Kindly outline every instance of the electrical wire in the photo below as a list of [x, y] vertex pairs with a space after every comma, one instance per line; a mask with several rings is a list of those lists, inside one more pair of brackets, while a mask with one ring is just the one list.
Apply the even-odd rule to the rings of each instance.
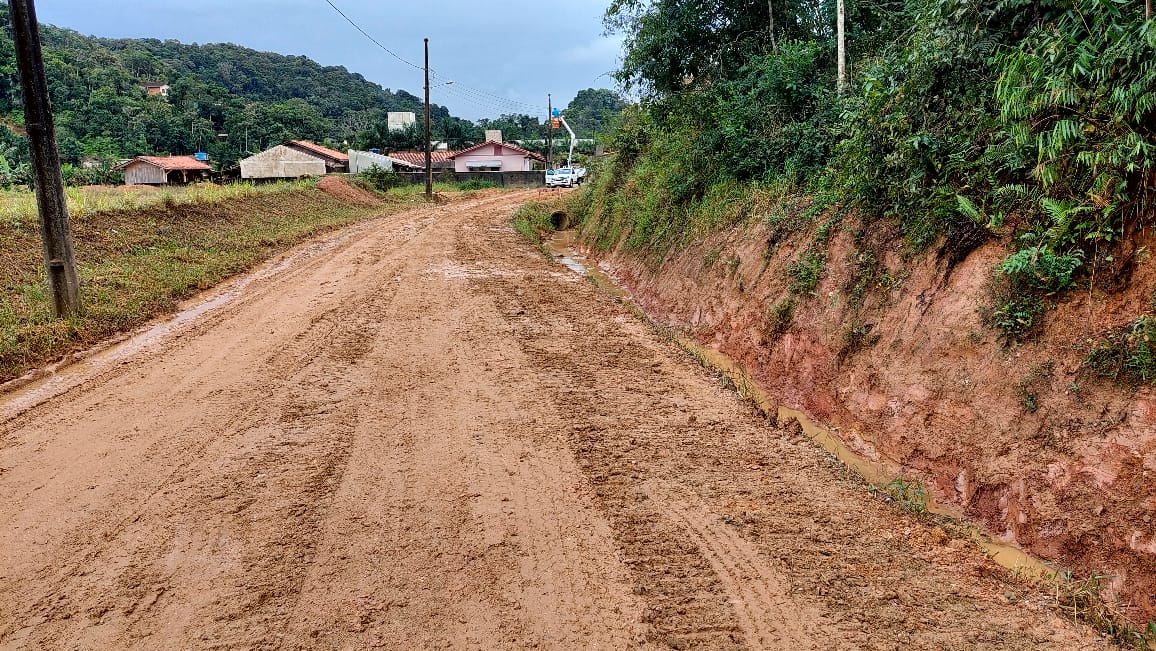
[[[449, 93], [454, 96], [465, 101], [471, 101], [477, 105], [488, 103], [487, 108], [499, 107], [502, 112], [524, 112], [528, 110], [534, 113], [544, 114], [547, 110], [545, 106], [537, 105], [506, 98], [494, 93], [482, 89], [459, 83], [454, 81], [456, 87]], [[345, 13], [331, 0], [324, 0], [329, 6], [372, 43], [399, 61], [417, 70], [425, 70], [424, 66], [415, 63], [406, 59], [387, 47], [375, 38]], [[430, 67], [431, 87], [435, 78], [444, 83], [450, 80], [439, 75], [434, 69]], [[452, 87], [445, 85], [438, 89], [445, 90]]]
[[418, 70], [424, 70], [424, 67], [409, 61], [398, 54], [381, 43], [366, 31], [339, 8], [330, 0], [325, 0], [325, 2], [356, 29], [369, 40], [396, 59]]
[[431, 88], [431, 92], [443, 93], [458, 98], [471, 101], [475, 104], [482, 105], [493, 108], [505, 113], [528, 113], [532, 115], [543, 115], [547, 108], [543, 106], [535, 106], [513, 100], [498, 98], [477, 93], [466, 87], [460, 88], [456, 86], [442, 85]]

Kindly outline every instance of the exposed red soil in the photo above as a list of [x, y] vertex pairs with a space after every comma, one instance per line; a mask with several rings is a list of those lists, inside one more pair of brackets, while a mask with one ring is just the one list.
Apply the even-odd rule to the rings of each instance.
[[[1057, 298], [1037, 339], [1008, 349], [982, 320], [979, 307], [989, 302], [993, 270], [1008, 250], [998, 241], [980, 247], [950, 271], [934, 254], [906, 261], [894, 252], [895, 235], [876, 225], [862, 228], [850, 218], [831, 241], [826, 273], [812, 297], [798, 303], [790, 329], [776, 333], [772, 307], [787, 296], [788, 266], [809, 239], [799, 236], [768, 253], [766, 227], [758, 223], [721, 232], [667, 257], [656, 268], [624, 252], [606, 256], [602, 264], [626, 286], [641, 306], [660, 322], [679, 327], [736, 360], [776, 399], [834, 427], [842, 441], [868, 458], [893, 462], [909, 477], [919, 477], [938, 499], [983, 524], [990, 534], [1085, 575], [1106, 575], [1132, 619], [1141, 624], [1156, 618], [1156, 414], [1156, 395], [1151, 388], [1130, 388], [1099, 378], [1081, 368], [1091, 338], [1123, 326], [1150, 308], [1156, 280], [1156, 264], [1144, 256], [1156, 243], [1150, 232], [1136, 233], [1130, 271], [1112, 293], [1072, 291]], [[860, 300], [854, 289], [873, 257], [889, 276], [874, 276]]]
[[900, 512], [880, 499], [803, 436], [770, 423], [615, 299], [545, 258], [507, 225], [515, 205], [535, 195], [524, 191], [424, 206], [319, 238], [190, 305], [175, 319], [3, 397], [0, 413], [0, 649], [776, 649], [1107, 650], [1111, 643], [1061, 616], [1046, 593], [1015, 586], [959, 532]]
[[367, 190], [354, 186], [345, 179], [333, 176], [325, 176], [318, 181], [318, 188], [323, 191], [349, 204], [363, 206], [373, 206], [380, 205], [381, 201]]

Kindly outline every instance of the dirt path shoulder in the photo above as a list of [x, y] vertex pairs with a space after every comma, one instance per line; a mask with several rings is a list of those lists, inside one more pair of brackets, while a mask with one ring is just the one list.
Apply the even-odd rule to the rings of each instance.
[[0, 434], [0, 649], [407, 649], [412, 648], [1101, 649], [1108, 643], [1042, 606], [1041, 597], [1003, 583], [998, 570], [966, 544], [883, 504], [803, 438], [772, 427], [679, 351], [590, 284], [547, 261], [507, 226], [510, 211], [532, 193], [513, 193], [390, 216], [318, 241], [246, 282], [224, 301], [128, 353], [74, 370], [70, 382], [42, 383], [6, 397]]

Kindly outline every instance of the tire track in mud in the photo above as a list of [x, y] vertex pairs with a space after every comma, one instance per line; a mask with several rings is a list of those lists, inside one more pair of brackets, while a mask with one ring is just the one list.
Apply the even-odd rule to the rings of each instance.
[[820, 615], [786, 597], [787, 589], [783, 582], [762, 560], [752, 545], [733, 532], [719, 525], [704, 506], [673, 497], [656, 497], [665, 504], [664, 513], [689, 533], [723, 584], [738, 618], [749, 648], [784, 648], [804, 650], [818, 648], [813, 641], [821, 637], [800, 623], [819, 621]]
[[[648, 643], [674, 648], [742, 649], [747, 637], [725, 587], [698, 545], [687, 537], [683, 526], [665, 513], [663, 506], [648, 498], [646, 479], [637, 467], [624, 468], [615, 442], [634, 448], [637, 438], [626, 433], [643, 423], [640, 413], [616, 413], [615, 405], [600, 402], [603, 387], [623, 387], [628, 391], [642, 379], [636, 375], [653, 371], [657, 358], [647, 350], [637, 350], [616, 324], [596, 324], [589, 333], [589, 315], [551, 314], [552, 302], [540, 288], [540, 279], [493, 278], [475, 282], [479, 289], [492, 295], [515, 329], [514, 334], [528, 358], [546, 375], [542, 383], [552, 390], [551, 403], [567, 416], [564, 428], [565, 442], [572, 448], [594, 494], [606, 511], [625, 563], [634, 575], [633, 592], [646, 603], [642, 616]], [[482, 262], [498, 246], [496, 233], [478, 240], [458, 243], [458, 259]]]
[[[491, 295], [514, 328], [514, 336], [549, 391], [550, 409], [566, 414], [564, 436], [613, 532], [624, 562], [631, 570], [634, 592], [644, 602], [645, 643], [667, 648], [838, 649], [1104, 649], [1112, 645], [1049, 612], [1042, 595], [1011, 605], [1002, 600], [1009, 587], [998, 580], [1002, 573], [968, 546], [957, 546], [935, 527], [894, 512], [864, 491], [862, 485], [803, 437], [771, 426], [705, 373], [610, 298], [584, 282], [557, 276], [545, 263], [538, 275], [477, 280], [478, 289]], [[458, 257], [467, 263], [491, 259], [508, 244], [501, 233], [492, 231], [458, 245]]]
[[[174, 386], [153, 390], [164, 402], [197, 406], [176, 422], [154, 421], [151, 426], [167, 430], [163, 438], [135, 432], [117, 435], [119, 442], [153, 438], [139, 459], [180, 459], [125, 515], [126, 504], [93, 499], [64, 538], [42, 542], [65, 552], [56, 562], [35, 569], [36, 582], [51, 588], [40, 596], [0, 580], [0, 647], [51, 646], [49, 640], [71, 638], [102, 647], [102, 630], [121, 630], [127, 641], [157, 635], [188, 638], [188, 620], [210, 621], [196, 632], [199, 645], [230, 647], [251, 643], [254, 627], [271, 632], [258, 646], [272, 649], [299, 590], [303, 572], [291, 568], [308, 566], [315, 551], [315, 532], [347, 465], [352, 434], [360, 419], [366, 392], [356, 376], [394, 293], [405, 261], [383, 265], [380, 253], [358, 249], [368, 226], [361, 226], [304, 247], [306, 254], [289, 256], [296, 262], [273, 273], [258, 272], [254, 287], [189, 325], [171, 342], [159, 341], [153, 354], [180, 360], [195, 338], [223, 327], [241, 332], [263, 323], [230, 324], [234, 316], [271, 302], [269, 292], [285, 285], [299, 291], [311, 284], [326, 285], [327, 268], [353, 265], [350, 280], [381, 279], [380, 285], [319, 292], [332, 305], [315, 312], [285, 347], [270, 342], [268, 355], [235, 360], [245, 370], [217, 388], [173, 382], [173, 372], [136, 371], [152, 358], [135, 359], [78, 381], [68, 393], [69, 400], [101, 403], [98, 392], [139, 383]], [[446, 207], [401, 218], [376, 237], [395, 253], [454, 209]], [[6, 432], [20, 431], [42, 417], [35, 407], [3, 425]], [[188, 357], [175, 372], [193, 371], [213, 361]], [[206, 576], [173, 569], [174, 564], [213, 568]], [[235, 343], [226, 333], [217, 355], [226, 359]], [[293, 326], [295, 315], [282, 322], [266, 320], [271, 331]], [[203, 602], [197, 592], [217, 593], [215, 600]], [[135, 483], [131, 474], [107, 481]], [[483, 205], [501, 198], [466, 204]]]

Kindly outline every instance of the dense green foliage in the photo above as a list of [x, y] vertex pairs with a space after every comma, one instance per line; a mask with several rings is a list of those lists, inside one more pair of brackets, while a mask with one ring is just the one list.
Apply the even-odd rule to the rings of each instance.
[[627, 105], [618, 93], [611, 90], [590, 88], [579, 91], [563, 112], [569, 124], [575, 131], [579, 138], [594, 138], [599, 134], [604, 133]]
[[[612, 139], [616, 154], [585, 200], [600, 243], [661, 250], [683, 244], [729, 220], [765, 218], [775, 234], [807, 228], [817, 214], [783, 202], [782, 197], [818, 197], [816, 204], [855, 209], [866, 224], [883, 219], [897, 224], [911, 253], [937, 242], [952, 265], [991, 236], [1006, 236], [1015, 246], [997, 272], [1009, 300], [995, 309], [1020, 326], [1038, 320], [1046, 295], [1094, 278], [1107, 282], [1127, 269], [1115, 262], [1113, 247], [1156, 214], [1156, 29], [1139, 0], [911, 0], [879, 3], [847, 0], [846, 25], [851, 70], [847, 93], [836, 93], [835, 0], [614, 0], [607, 11], [607, 26], [627, 36], [620, 81], [643, 95], [643, 105], [624, 114]], [[816, 266], [799, 263], [800, 278], [809, 286]], [[1005, 331], [1013, 340], [1027, 330]]]

